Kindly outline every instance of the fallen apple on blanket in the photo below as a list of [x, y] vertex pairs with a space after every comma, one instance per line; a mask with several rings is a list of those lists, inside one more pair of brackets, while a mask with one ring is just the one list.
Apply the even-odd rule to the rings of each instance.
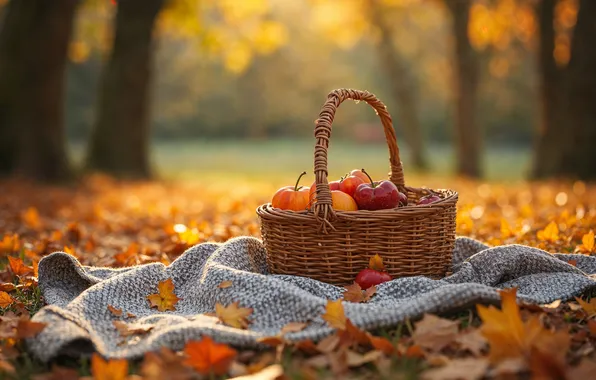
[[385, 270], [382, 258], [377, 254], [369, 260], [369, 268], [364, 269], [360, 271], [356, 277], [355, 282], [363, 289], [367, 289], [369, 288], [391, 280], [392, 278]]

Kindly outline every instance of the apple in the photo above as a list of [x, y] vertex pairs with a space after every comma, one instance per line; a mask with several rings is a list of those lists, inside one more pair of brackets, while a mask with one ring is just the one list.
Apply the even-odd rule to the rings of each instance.
[[355, 192], [359, 185], [363, 184], [363, 183], [367, 182], [360, 177], [352, 174], [350, 174], [343, 178], [340, 182], [339, 190], [353, 197]]
[[360, 271], [356, 277], [355, 282], [363, 289], [367, 289], [378, 284], [392, 280], [392, 277], [388, 273], [379, 271], [372, 269], [368, 268]]
[[399, 192], [395, 184], [387, 180], [375, 182], [372, 179], [364, 169], [361, 171], [366, 174], [370, 182], [359, 185], [354, 194], [354, 198], [360, 210], [374, 210], [389, 209], [397, 207], [400, 201]]
[[355, 169], [351, 171], [346, 177], [351, 176], [358, 177], [362, 179], [364, 183], [368, 182], [368, 176], [361, 170]]
[[285, 210], [300, 211], [307, 209], [310, 201], [309, 198], [309, 187], [298, 186], [301, 178], [307, 173], [303, 171], [298, 178], [294, 186], [288, 186], [280, 188], [274, 195], [271, 203], [273, 207], [283, 209]]
[[334, 210], [341, 211], [357, 211], [358, 207], [354, 199], [349, 195], [341, 191], [337, 190], [331, 191], [332, 201], [332, 206]]
[[[309, 198], [310, 198], [313, 203], [316, 199], [316, 181], [315, 181], [310, 188]], [[329, 187], [331, 191], [338, 190], [340, 189], [340, 180], [336, 181], [329, 182]]]
[[408, 199], [407, 195], [401, 192], [400, 191], [398, 195], [399, 197], [399, 206], [407, 206], [408, 204]]
[[441, 199], [438, 195], [432, 194], [430, 194], [419, 199], [417, 203], [417, 205], [425, 205], [433, 203], [441, 200]]

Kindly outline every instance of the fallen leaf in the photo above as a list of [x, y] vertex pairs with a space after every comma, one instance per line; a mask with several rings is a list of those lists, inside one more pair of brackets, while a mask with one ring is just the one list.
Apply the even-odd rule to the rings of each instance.
[[592, 337], [596, 337], [596, 320], [592, 319], [591, 319], [589, 320], [588, 320], [587, 324], [589, 331], [592, 336]]
[[297, 342], [293, 345], [295, 349], [299, 350], [311, 355], [317, 353], [318, 351], [317, 346], [312, 340], [308, 339]]
[[370, 299], [376, 292], [376, 286], [372, 286], [364, 291], [362, 289], [359, 284], [353, 283], [352, 285], [344, 286], [345, 290], [343, 294], [343, 299], [346, 301], [356, 303], [366, 302], [370, 300]]
[[284, 373], [283, 368], [280, 364], [273, 364], [249, 375], [239, 376], [229, 379], [232, 380], [274, 380], [281, 379]]
[[241, 329], [246, 329], [250, 323], [247, 318], [249, 316], [252, 314], [253, 310], [252, 308], [244, 308], [239, 306], [239, 302], [238, 301], [226, 306], [216, 303], [215, 308], [215, 313], [217, 317], [225, 325]]
[[568, 264], [573, 266], [576, 267], [577, 267], [577, 260], [570, 260], [569, 259]]
[[130, 324], [125, 323], [127, 322], [117, 321], [113, 321], [112, 323], [122, 337], [126, 337], [134, 335], [141, 335], [146, 334], [152, 330], [153, 326], [148, 325]]
[[479, 329], [474, 329], [461, 333], [457, 336], [455, 340], [459, 345], [462, 350], [466, 350], [470, 352], [475, 356], [480, 356], [483, 349], [487, 346], [487, 342], [481, 333]]
[[589, 233], [583, 235], [582, 239], [582, 243], [581, 245], [577, 247], [577, 251], [582, 253], [586, 253], [589, 254], [595, 251], [595, 236], [594, 231], [591, 230]]
[[46, 373], [32, 376], [32, 380], [78, 380], [79, 378], [78, 371], [74, 369], [70, 368], [53, 365], [51, 372]]
[[489, 360], [482, 358], [460, 358], [449, 361], [445, 366], [428, 370], [422, 373], [421, 378], [425, 380], [474, 380], [483, 378], [489, 366]]
[[587, 302], [581, 299], [582, 298], [575, 297], [576, 300], [579, 304], [588, 317], [589, 318], [596, 316], [596, 298], [592, 298], [589, 302]]
[[477, 305], [478, 313], [483, 323], [480, 329], [482, 334], [487, 340], [490, 346], [489, 358], [493, 364], [509, 359], [525, 358], [528, 362], [533, 349], [538, 348], [546, 355], [551, 355], [559, 360], [563, 359], [570, 342], [569, 334], [565, 332], [554, 333], [543, 328], [538, 317], [533, 316], [526, 322], [522, 321], [519, 308], [516, 299], [516, 288], [501, 291], [502, 308], [500, 310], [492, 306]]
[[282, 327], [282, 328], [280, 332], [283, 334], [297, 332], [302, 331], [307, 325], [306, 323], [300, 322], [291, 322]]
[[3, 308], [7, 307], [13, 304], [15, 300], [7, 293], [4, 291], [0, 291], [0, 307]]
[[316, 345], [317, 351], [318, 351], [322, 353], [328, 353], [333, 351], [338, 346], [340, 342], [340, 338], [338, 335], [334, 334], [326, 337], [319, 341], [320, 342]]
[[233, 285], [232, 281], [222, 281], [218, 286], [218, 288], [223, 289], [229, 288], [230, 287]]
[[5, 373], [9, 373], [13, 374], [15, 373], [15, 369], [13, 365], [9, 361], [3, 360], [5, 359], [0, 358], [0, 374], [4, 372]]
[[160, 380], [164, 379], [173, 380], [185, 380], [192, 379], [195, 375], [191, 368], [183, 365], [183, 358], [163, 346], [158, 352], [149, 352], [145, 354], [140, 371], [144, 380]]
[[32, 267], [26, 266], [20, 258], [16, 258], [11, 256], [8, 256], [9, 266], [13, 274], [20, 277], [22, 276], [33, 275], [34, 271]]
[[369, 340], [373, 348], [382, 352], [386, 355], [392, 355], [395, 351], [396, 350], [394, 345], [388, 339], [381, 337], [377, 337], [370, 335]]
[[539, 305], [543, 308], [550, 309], [557, 309], [561, 304], [561, 300], [559, 299], [560, 300], [556, 300], [551, 303], [547, 304]]
[[374, 350], [368, 352], [364, 354], [360, 354], [351, 350], [346, 350], [346, 358], [347, 366], [351, 368], [355, 367], [359, 367], [367, 363], [373, 362], [384, 354], [380, 351]]
[[105, 360], [100, 356], [98, 354], [94, 353], [91, 359], [91, 371], [94, 380], [126, 380], [128, 373], [128, 362], [124, 359], [117, 359]]
[[370, 345], [370, 334], [360, 329], [351, 322], [348, 318], [346, 321], [346, 326], [345, 330], [338, 330], [337, 334], [340, 338], [341, 344], [343, 346], [352, 346], [357, 344], [362, 346], [366, 346]]
[[322, 315], [322, 319], [326, 321], [329, 325], [331, 327], [342, 330], [345, 330], [346, 326], [346, 318], [343, 306], [341, 299], [334, 301], [327, 301], [326, 312]]
[[187, 357], [184, 363], [193, 368], [202, 375], [209, 375], [211, 374], [219, 376], [226, 374], [233, 360], [237, 356], [237, 351], [224, 344], [216, 343], [209, 336], [205, 336], [199, 341], [194, 341], [188, 342], [184, 348], [184, 352]]
[[546, 242], [556, 243], [559, 239], [559, 230], [557, 224], [553, 221], [551, 221], [544, 229], [537, 232], [537, 238], [542, 241], [548, 241]]
[[501, 218], [501, 221], [500, 230], [502, 238], [505, 239], [515, 236], [514, 232], [511, 228], [508, 222], [503, 218]]
[[41, 222], [40, 217], [38, 211], [35, 207], [29, 207], [27, 210], [22, 213], [21, 214], [21, 219], [26, 226], [33, 229], [37, 229], [41, 227]]
[[150, 295], [147, 298], [151, 304], [151, 308], [156, 307], [160, 311], [175, 310], [175, 304], [181, 299], [177, 297], [174, 291], [174, 286], [173, 281], [170, 277], [168, 280], [158, 282], [158, 293]]
[[438, 352], [454, 341], [458, 333], [459, 321], [452, 321], [429, 314], [425, 314], [421, 320], [415, 324], [415, 329], [412, 338], [415, 344], [432, 352]]
[[114, 316], [118, 316], [118, 317], [122, 315], [122, 309], [118, 309], [113, 306], [108, 304], [107, 308]]
[[0, 242], [0, 254], [10, 254], [19, 251], [20, 247], [20, 240], [18, 234], [5, 234]]
[[583, 359], [579, 365], [571, 368], [567, 371], [567, 375], [566, 379], [571, 380], [586, 380], [592, 378], [596, 372], [596, 361], [588, 359]]
[[[9, 292], [13, 291], [17, 288], [13, 283], [7, 282], [3, 282], [5, 283], [0, 283], [0, 291], [5, 292]], [[0, 306], [0, 307], [4, 307], [2, 306]]]
[[126, 316], [126, 318], [136, 318], [136, 315], [129, 312], [128, 312]]
[[370, 258], [369, 263], [369, 268], [372, 269], [379, 271], [383, 271], [386, 269], [385, 268], [382, 257], [378, 254], [375, 254], [374, 256]]
[[566, 379], [566, 364], [564, 360], [558, 360], [552, 357], [550, 353], [542, 351], [538, 348], [534, 347], [531, 352], [529, 362], [530, 371], [533, 379]]
[[33, 337], [37, 335], [46, 327], [46, 323], [34, 322], [27, 319], [19, 319], [16, 328], [16, 338], [20, 339], [24, 339]]

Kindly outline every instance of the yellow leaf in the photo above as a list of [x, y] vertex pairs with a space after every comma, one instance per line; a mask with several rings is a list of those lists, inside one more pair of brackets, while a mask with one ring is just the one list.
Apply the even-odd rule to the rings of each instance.
[[10, 306], [14, 301], [14, 299], [7, 293], [3, 291], [0, 291], [0, 307], [3, 308]]
[[98, 354], [94, 353], [91, 360], [91, 372], [94, 380], [125, 380], [128, 375], [128, 364], [127, 360], [123, 359], [113, 360], [105, 360], [100, 356]]
[[159, 282], [158, 287], [158, 293], [150, 295], [147, 298], [151, 304], [151, 308], [155, 307], [159, 310], [157, 311], [175, 310], [174, 305], [181, 299], [177, 297], [174, 291], [174, 286], [173, 282], [171, 278], [167, 279], [167, 280]]
[[0, 241], [0, 254], [11, 254], [9, 253], [17, 252], [20, 248], [20, 242], [19, 237], [16, 233], [11, 235], [5, 234], [3, 237], [2, 241]]
[[370, 258], [369, 263], [369, 267], [372, 269], [380, 271], [384, 271], [385, 267], [383, 263], [383, 259], [377, 254], [374, 255], [374, 256]]
[[582, 240], [582, 245], [579, 246], [578, 249], [579, 252], [588, 253], [588, 254], [594, 252], [595, 248], [595, 236], [594, 231], [591, 230], [589, 233], [583, 235]]
[[557, 242], [559, 239], [559, 230], [557, 224], [553, 221], [551, 221], [544, 229], [537, 232], [537, 238], [542, 241], [545, 241], [553, 243]]
[[500, 310], [492, 306], [477, 305], [478, 314], [483, 322], [480, 331], [490, 344], [489, 358], [494, 364], [507, 359], [522, 359], [529, 361], [532, 351], [538, 349], [541, 353], [550, 355], [555, 360], [563, 360], [570, 342], [569, 334], [565, 332], [553, 333], [542, 326], [538, 317], [533, 317], [526, 322], [522, 321], [519, 309], [516, 300], [516, 289], [501, 290], [502, 309]]
[[327, 301], [326, 310], [322, 317], [331, 327], [336, 328], [342, 330], [346, 330], [346, 318], [343, 306], [341, 299], [334, 301]]
[[576, 301], [580, 304], [581, 308], [585, 311], [588, 316], [588, 317], [592, 317], [596, 315], [596, 298], [592, 298], [589, 302], [587, 302], [581, 299], [582, 298], [575, 297]]
[[500, 229], [501, 233], [503, 239], [509, 238], [515, 235], [513, 231], [507, 221], [503, 218], [501, 218], [501, 225]]
[[215, 313], [222, 323], [229, 326], [241, 329], [247, 329], [249, 322], [247, 317], [251, 315], [254, 309], [248, 308], [244, 308], [239, 306], [239, 302], [238, 301], [226, 306], [216, 303], [215, 308]]

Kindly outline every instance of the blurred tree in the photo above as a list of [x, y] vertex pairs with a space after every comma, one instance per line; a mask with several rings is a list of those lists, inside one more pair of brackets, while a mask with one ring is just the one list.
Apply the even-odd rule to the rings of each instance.
[[468, 30], [472, 0], [444, 0], [451, 14], [454, 43], [454, 69], [456, 109], [455, 114], [455, 126], [457, 161], [457, 174], [473, 177], [481, 177], [481, 156], [482, 146], [481, 131], [475, 117], [477, 102], [478, 72], [478, 61], [477, 54], [473, 48], [469, 37]]
[[8, 3], [0, 37], [0, 108], [1, 166], [0, 171], [13, 172], [32, 179], [53, 181], [67, 179], [71, 174], [66, 153], [64, 137], [63, 97], [65, 84], [65, 71], [67, 50], [72, 30], [73, 20], [78, 0], [55, 0], [51, 1], [39, 0], [19, 1], [13, 0]]
[[118, 0], [115, 24], [115, 36], [110, 57], [103, 71], [99, 99], [97, 120], [92, 133], [87, 160], [87, 169], [100, 171], [121, 177], [147, 178], [151, 176], [149, 160], [149, 113], [154, 43], [153, 31], [157, 16], [165, 0]]
[[[596, 39], [596, 2], [583, 0], [579, 1], [579, 7], [571, 1], [542, 0], [536, 9], [540, 20], [540, 46], [539, 63], [542, 85], [542, 122], [535, 151], [533, 170], [533, 177], [540, 178], [556, 175], [588, 179], [596, 179], [596, 151], [593, 146], [596, 136], [596, 77], [593, 72], [596, 67], [596, 53], [593, 44]], [[575, 24], [572, 37], [558, 36], [552, 24], [569, 28]], [[563, 20], [558, 20], [561, 12]], [[570, 9], [565, 6], [575, 7]]]
[[391, 87], [393, 94], [398, 106], [398, 113], [399, 125], [403, 130], [406, 142], [411, 150], [411, 155], [412, 165], [418, 169], [427, 169], [428, 165], [424, 148], [423, 132], [417, 112], [417, 103], [415, 86], [402, 58], [393, 43], [393, 31], [384, 16], [386, 13], [383, 8], [383, 4], [376, 0], [369, 0], [371, 22], [379, 29], [380, 35], [379, 41], [376, 45], [380, 63], [391, 83]]

